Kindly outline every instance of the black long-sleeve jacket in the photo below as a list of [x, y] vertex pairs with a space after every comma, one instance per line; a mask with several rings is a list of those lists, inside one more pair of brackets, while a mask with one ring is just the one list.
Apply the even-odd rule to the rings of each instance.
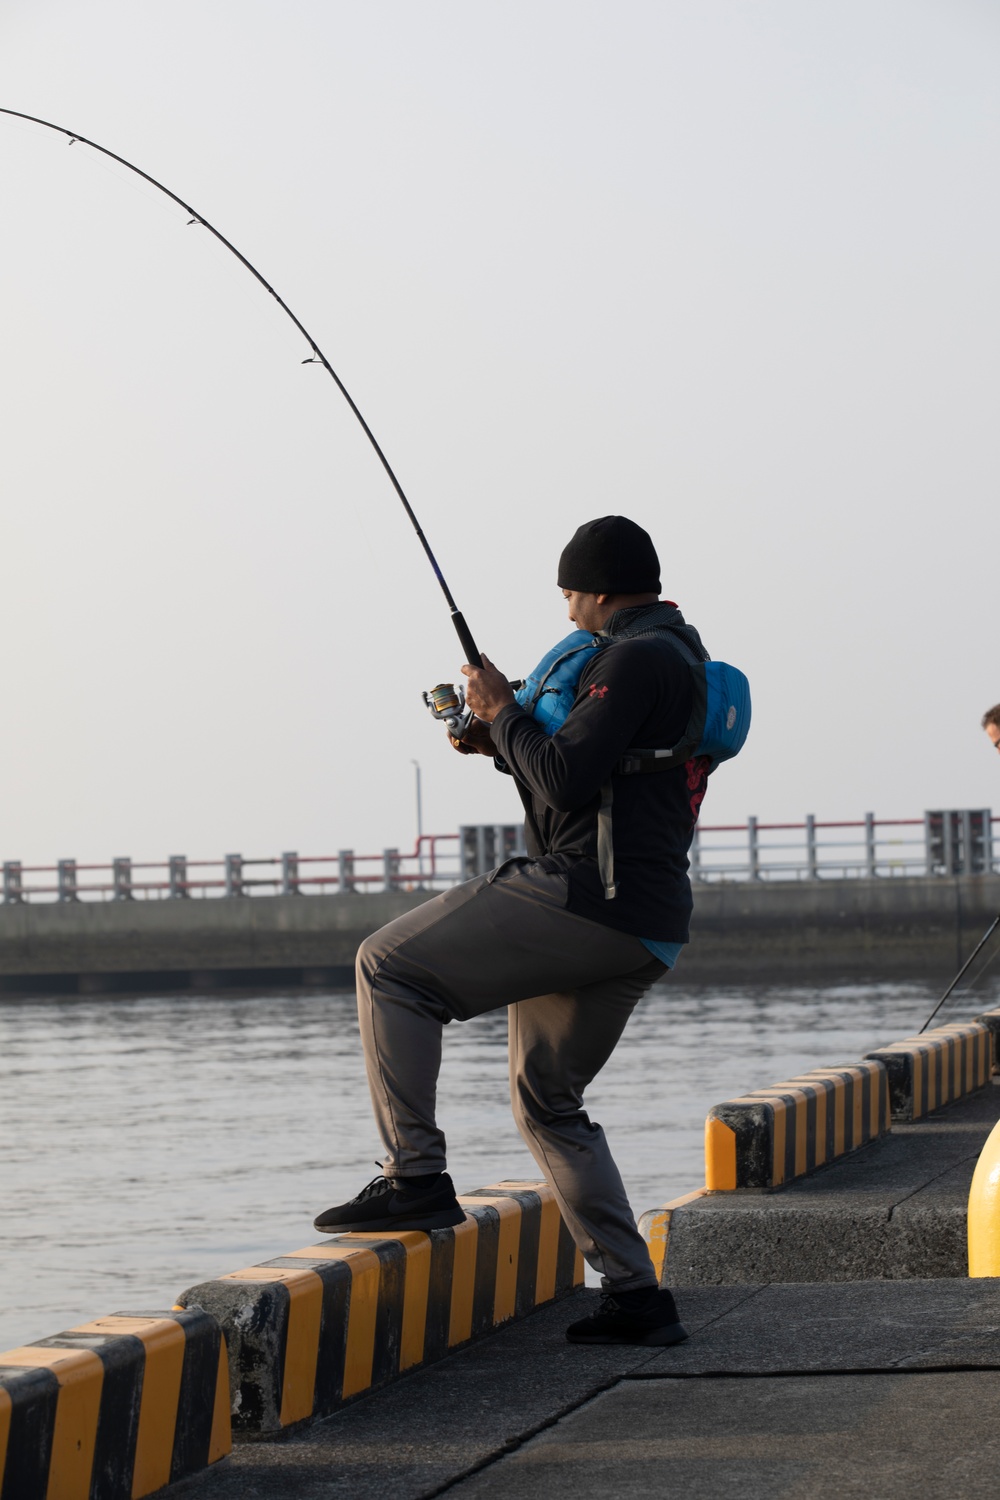
[[527, 845], [531, 854], [564, 856], [569, 880], [568, 910], [636, 936], [670, 942], [686, 942], [692, 905], [687, 856], [706, 782], [707, 763], [701, 758], [667, 771], [613, 777], [613, 845], [617, 897], [607, 900], [597, 867], [597, 820], [601, 789], [626, 749], [670, 747], [681, 740], [692, 710], [691, 671], [681, 654], [654, 634], [616, 640], [586, 664], [571, 711], [561, 729], [550, 738], [520, 705], [506, 705], [490, 729], [499, 757], [516, 780], [527, 814]]

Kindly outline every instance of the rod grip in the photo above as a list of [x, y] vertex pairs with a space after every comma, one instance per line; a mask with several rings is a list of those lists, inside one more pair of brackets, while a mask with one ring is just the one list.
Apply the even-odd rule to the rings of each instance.
[[481, 656], [462, 613], [455, 609], [451, 615], [452, 622], [457, 633], [464, 652], [467, 664], [481, 668], [483, 664]]

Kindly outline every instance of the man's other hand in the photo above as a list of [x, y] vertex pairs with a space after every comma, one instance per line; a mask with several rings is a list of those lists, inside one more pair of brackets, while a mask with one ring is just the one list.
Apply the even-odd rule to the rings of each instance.
[[476, 753], [493, 757], [496, 753], [490, 734], [489, 727], [485, 722], [475, 718], [461, 741], [449, 734], [449, 740], [453, 747], [462, 754], [472, 754]]
[[465, 699], [477, 716], [488, 724], [492, 722], [503, 708], [516, 701], [508, 679], [482, 654], [483, 665], [480, 669], [467, 664], [460, 669], [468, 680]]

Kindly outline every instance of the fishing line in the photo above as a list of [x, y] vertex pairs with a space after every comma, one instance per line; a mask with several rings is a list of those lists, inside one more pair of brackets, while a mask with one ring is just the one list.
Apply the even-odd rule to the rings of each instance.
[[213, 225], [188, 203], [161, 182], [125, 158], [76, 132], [43, 119], [0, 106], [0, 113], [44, 127], [66, 136], [70, 145], [83, 144], [122, 166], [169, 198], [191, 216], [188, 223], [205, 229], [229, 251], [275, 300], [306, 341], [312, 352], [302, 363], [319, 363], [331, 377], [352, 411], [376, 453], [413, 527], [445, 597], [454, 626], [468, 663], [474, 666], [482, 666], [482, 658], [407, 497], [373, 432], [344, 384], [315, 340], [284, 300], [250, 261]]

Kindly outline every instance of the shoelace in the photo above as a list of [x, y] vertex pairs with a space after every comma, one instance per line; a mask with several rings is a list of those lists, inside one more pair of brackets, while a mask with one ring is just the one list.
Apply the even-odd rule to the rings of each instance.
[[363, 1188], [360, 1193], [350, 1202], [358, 1203], [379, 1195], [387, 1191], [391, 1191], [391, 1185], [383, 1175], [379, 1175]]

